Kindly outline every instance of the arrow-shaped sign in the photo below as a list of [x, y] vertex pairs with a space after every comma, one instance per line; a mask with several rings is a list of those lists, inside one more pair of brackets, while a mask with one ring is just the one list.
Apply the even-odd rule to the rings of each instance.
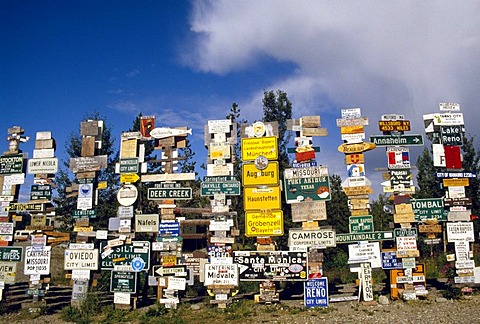
[[125, 183], [133, 183], [137, 182], [140, 178], [138, 174], [134, 173], [125, 173], [120, 175], [120, 182]]
[[176, 277], [182, 276], [186, 277], [187, 276], [186, 267], [184, 266], [166, 267], [158, 266], [154, 266], [153, 269], [154, 274], [161, 276], [178, 276]]

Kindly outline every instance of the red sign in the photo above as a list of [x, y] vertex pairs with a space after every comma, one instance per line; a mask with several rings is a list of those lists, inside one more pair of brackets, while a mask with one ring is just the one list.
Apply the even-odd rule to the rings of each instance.
[[150, 133], [155, 127], [155, 117], [153, 116], [142, 116], [140, 120], [140, 132], [142, 136], [147, 138], [151, 137]]
[[460, 146], [449, 146], [445, 145], [444, 147], [446, 168], [449, 169], [462, 169], [462, 158], [460, 150]]

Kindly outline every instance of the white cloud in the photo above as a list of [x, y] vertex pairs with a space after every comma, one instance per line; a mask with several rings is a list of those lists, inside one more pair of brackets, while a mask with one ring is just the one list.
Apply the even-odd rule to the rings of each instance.
[[140, 71], [137, 69], [133, 69], [133, 70], [127, 73], [126, 76], [129, 77], [134, 77], [140, 74]]

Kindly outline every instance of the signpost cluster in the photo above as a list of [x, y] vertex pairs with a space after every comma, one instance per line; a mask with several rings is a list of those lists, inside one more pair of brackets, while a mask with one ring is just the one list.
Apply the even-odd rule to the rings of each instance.
[[414, 299], [418, 296], [424, 296], [429, 293], [426, 289], [425, 273], [414, 277], [413, 273], [419, 269], [423, 269], [423, 266], [418, 266], [416, 259], [420, 254], [417, 245], [418, 229], [413, 226], [416, 221], [413, 205], [410, 195], [415, 193], [415, 188], [411, 171], [410, 155], [409, 146], [423, 146], [423, 135], [405, 135], [405, 131], [410, 131], [410, 121], [405, 119], [404, 115], [392, 114], [381, 115], [379, 123], [379, 129], [384, 134], [371, 136], [370, 140], [379, 147], [385, 147], [387, 159], [387, 172], [383, 174], [383, 191], [387, 193], [393, 193], [390, 199], [393, 203], [392, 213], [395, 226], [394, 233], [396, 248], [382, 250], [383, 268], [389, 271], [391, 298], [396, 299], [400, 295], [405, 299]]
[[445, 208], [445, 211], [432, 217], [433, 221], [426, 221], [423, 230], [427, 231], [427, 238], [434, 240], [434, 235], [429, 233], [437, 233], [442, 231], [436, 223], [442, 220], [445, 224], [446, 236], [444, 244], [454, 243], [455, 253], [447, 255], [447, 260], [455, 263], [456, 274], [454, 278], [454, 283], [463, 286], [468, 289], [468, 285], [475, 283], [475, 265], [471, 245], [474, 241], [474, 229], [471, 214], [471, 199], [467, 195], [466, 187], [470, 186], [470, 178], [476, 177], [476, 174], [464, 169], [462, 155], [465, 133], [463, 113], [460, 112], [460, 105], [456, 103], [439, 103], [440, 112], [423, 115], [426, 135], [432, 138], [433, 158], [434, 165], [437, 169], [436, 176], [445, 192], [444, 199], [437, 204]]
[[287, 129], [294, 132], [295, 148], [287, 150], [296, 155], [290, 168], [284, 170], [284, 190], [287, 204], [290, 204], [292, 215], [292, 222], [301, 223], [302, 228], [290, 228], [288, 242], [290, 253], [307, 253], [308, 262], [300, 273], [305, 272], [304, 284], [305, 306], [310, 307], [320, 306], [328, 307], [328, 279], [323, 276], [323, 250], [328, 247], [336, 247], [335, 232], [331, 227], [320, 227], [319, 222], [327, 219], [326, 204], [331, 198], [331, 190], [329, 180], [328, 167], [317, 164], [316, 154], [321, 148], [313, 146], [314, 137], [327, 136], [327, 130], [321, 127], [321, 116], [304, 116], [298, 119], [288, 120]]

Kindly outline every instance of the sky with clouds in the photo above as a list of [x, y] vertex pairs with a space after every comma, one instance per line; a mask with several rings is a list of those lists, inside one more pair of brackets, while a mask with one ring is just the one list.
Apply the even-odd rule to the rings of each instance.
[[[129, 129], [137, 113], [155, 115], [160, 126], [187, 126], [193, 129], [192, 143], [198, 151], [198, 165], [204, 162], [203, 127], [209, 119], [224, 119], [234, 101], [238, 103], [243, 117], [251, 122], [261, 119], [263, 91], [280, 89], [286, 92], [293, 105], [294, 118], [309, 115], [319, 115], [330, 136], [314, 140], [321, 148], [318, 161], [330, 167], [331, 172], [346, 177], [342, 154], [336, 150], [342, 139], [334, 121], [340, 117], [342, 108], [360, 107], [371, 123], [366, 128], [367, 137], [379, 133], [378, 122], [382, 114], [403, 114], [412, 124], [411, 134], [424, 134], [422, 115], [439, 111], [439, 102], [458, 102], [465, 117], [466, 133], [478, 135], [480, 68], [480, 1], [284, 1], [280, 0], [248, 1], [166, 1], [1, 1], [0, 6], [0, 82], [1, 130], [16, 125], [22, 126], [28, 136], [34, 137], [37, 131], [51, 130], [57, 141], [57, 156], [64, 157], [65, 142], [72, 131], [78, 131], [81, 120], [89, 113], [99, 110], [118, 136]], [[374, 167], [386, 167], [385, 150], [379, 148], [366, 154], [367, 177], [378, 184], [382, 173], [372, 171]], [[33, 140], [21, 147], [26, 152], [33, 152]], [[412, 157], [421, 152], [421, 148], [411, 148]]]

